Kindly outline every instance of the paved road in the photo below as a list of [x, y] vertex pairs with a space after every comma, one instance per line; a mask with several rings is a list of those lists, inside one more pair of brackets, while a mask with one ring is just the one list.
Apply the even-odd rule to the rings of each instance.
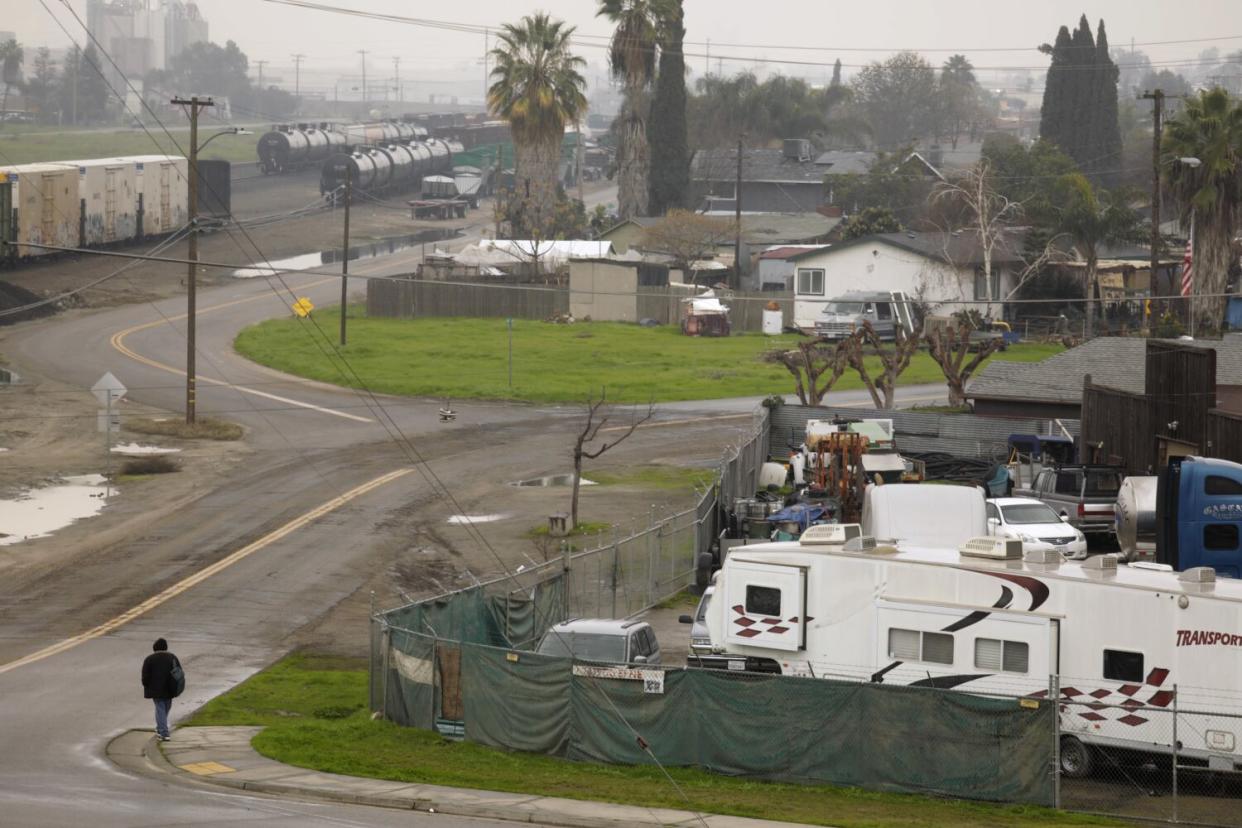
[[[157, 635], [174, 641], [191, 677], [191, 691], [173, 713], [184, 713], [237, 683], [281, 654], [291, 636], [352, 594], [376, 566], [368, 539], [392, 515], [436, 496], [434, 483], [413, 470], [401, 446], [408, 437], [423, 458], [473, 464], [477, 475], [489, 458], [478, 437], [517, 446], [578, 415], [570, 408], [463, 403], [458, 422], [446, 428], [438, 423], [438, 403], [381, 398], [277, 375], [234, 356], [230, 343], [241, 326], [287, 312], [290, 298], [303, 295], [324, 306], [339, 297], [339, 279], [299, 273], [274, 286], [262, 279], [243, 280], [199, 294], [199, 412], [228, 415], [247, 426], [256, 462], [233, 476], [227, 488], [205, 494], [123, 546], [104, 546], [72, 572], [43, 572], [0, 588], [0, 777], [0, 823], [19, 825], [65, 825], [89, 816], [97, 825], [219, 825], [258, 820], [278, 825], [330, 824], [359, 825], [422, 824], [425, 818], [379, 810], [286, 802], [166, 785], [122, 774], [100, 757], [104, 746], [115, 733], [148, 724], [149, 708], [140, 698], [136, 669]], [[15, 364], [87, 388], [106, 370], [113, 371], [141, 402], [178, 412], [184, 400], [184, 302], [179, 299], [27, 324], [5, 346]], [[755, 399], [665, 405], [660, 416], [669, 420], [745, 414]], [[416, 250], [355, 264], [360, 275], [407, 268]], [[923, 399], [938, 394], [939, 386], [903, 390], [901, 399]], [[436, 817], [437, 824], [476, 825], [481, 821]], [[158, 601], [137, 615], [126, 613], [154, 596]], [[839, 395], [843, 401], [866, 402], [858, 393]]]

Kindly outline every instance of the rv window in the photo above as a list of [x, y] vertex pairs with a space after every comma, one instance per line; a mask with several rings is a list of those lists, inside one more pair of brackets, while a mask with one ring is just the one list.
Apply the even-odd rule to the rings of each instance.
[[889, 629], [889, 656], [896, 659], [947, 664], [953, 664], [953, 636], [948, 634], [916, 631], [893, 628]]
[[781, 616], [781, 592], [778, 588], [748, 585], [746, 591], [746, 602], [745, 609], [748, 614], [755, 614], [771, 616]]
[[1029, 664], [1029, 646], [1024, 642], [1003, 641], [995, 639], [978, 638], [975, 642], [975, 668], [1004, 672], [1027, 673]]
[[1206, 550], [1225, 551], [1237, 550], [1239, 543], [1239, 532], [1237, 524], [1206, 524], [1204, 528], [1203, 545]]
[[1208, 495], [1238, 495], [1242, 494], [1242, 482], [1236, 481], [1232, 479], [1216, 475], [1210, 475], [1205, 480], [1204, 493]]
[[1113, 650], [1105, 650], [1103, 661], [1103, 677], [1107, 680], [1142, 683], [1145, 679], [1143, 654], [1137, 653]]
[[889, 657], [897, 659], [916, 661], [920, 659], [920, 632], [894, 628], [889, 630]]
[[816, 295], [821, 296], [825, 294], [824, 283], [824, 269], [797, 269], [797, 286], [796, 293], [800, 295]]
[[877, 303], [875, 307], [878, 320], [891, 320], [892, 314], [891, 305], [888, 303]]
[[923, 644], [922, 661], [946, 664], [953, 664], [953, 636], [950, 634], [923, 632]]

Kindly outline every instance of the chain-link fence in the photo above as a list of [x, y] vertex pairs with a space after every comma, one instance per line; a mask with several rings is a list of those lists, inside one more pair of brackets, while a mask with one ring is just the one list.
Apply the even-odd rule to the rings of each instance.
[[[1150, 674], [1145, 681], [1087, 691], [1088, 682], [1061, 681], [1058, 727], [1059, 800], [1062, 808], [1121, 817], [1197, 825], [1242, 826], [1242, 776], [1235, 771], [1235, 762], [1242, 761], [1236, 739], [1242, 732], [1242, 712], [1224, 696], [1188, 697], [1188, 706], [1180, 706], [1178, 686], [1153, 686]], [[1218, 710], [1198, 706], [1214, 702]]]

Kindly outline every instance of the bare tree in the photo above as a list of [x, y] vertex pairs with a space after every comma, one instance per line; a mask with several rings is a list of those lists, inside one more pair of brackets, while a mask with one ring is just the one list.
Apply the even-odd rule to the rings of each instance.
[[[1003, 340], [998, 337], [972, 343], [970, 336], [972, 328], [967, 321], [961, 320], [956, 327], [948, 326], [935, 328], [925, 335], [931, 357], [940, 366], [948, 385], [950, 406], [966, 405], [965, 385], [978, 367], [993, 353], [1001, 348]], [[967, 361], [974, 347], [973, 357]]]
[[[783, 351], [770, 351], [763, 356], [764, 361], [783, 365], [795, 379], [795, 392], [803, 405], [818, 406], [849, 365], [848, 355], [850, 343], [858, 334], [849, 339], [840, 341], [834, 345], [826, 339], [820, 338], [799, 343], [795, 349]], [[821, 384], [820, 380], [826, 372], [830, 376]]]
[[676, 267], [688, 272], [693, 262], [703, 259], [712, 254], [723, 244], [732, 243], [735, 237], [736, 225], [733, 219], [711, 217], [686, 210], [675, 209], [668, 212], [666, 216], [645, 229], [642, 238], [643, 247], [649, 251], [661, 253], [671, 256]]
[[[895, 339], [891, 347], [882, 341], [869, 321], [865, 321], [857, 336], [848, 340], [847, 357], [849, 366], [857, 372], [871, 396], [876, 408], [891, 409], [894, 405], [895, 388], [898, 377], [907, 368], [921, 341], [920, 332], [908, 333], [901, 324], [895, 324]], [[873, 380], [865, 363], [865, 357], [872, 354], [880, 358], [881, 372]], [[864, 346], [869, 346], [871, 354], [866, 353]]]
[[598, 400], [592, 395], [586, 399], [586, 418], [582, 428], [576, 437], [572, 453], [574, 468], [571, 502], [571, 530], [578, 527], [579, 499], [584, 459], [596, 459], [631, 436], [638, 427], [652, 419], [655, 412], [654, 403], [649, 403], [644, 414], [639, 417], [636, 410], [629, 424], [608, 429], [608, 431], [618, 430], [621, 434], [610, 441], [606, 439], [592, 450], [589, 445], [595, 442], [612, 417], [612, 410], [606, 400], [606, 389], [602, 388]]

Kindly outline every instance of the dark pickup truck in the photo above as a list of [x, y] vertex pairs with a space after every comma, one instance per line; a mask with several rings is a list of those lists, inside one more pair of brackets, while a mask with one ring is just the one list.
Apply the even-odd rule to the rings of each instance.
[[1054, 509], [1076, 528], [1090, 536], [1112, 535], [1115, 531], [1114, 508], [1124, 475], [1119, 467], [1103, 465], [1068, 465], [1040, 470], [1030, 488], [1015, 488], [1013, 496], [1036, 498]]

